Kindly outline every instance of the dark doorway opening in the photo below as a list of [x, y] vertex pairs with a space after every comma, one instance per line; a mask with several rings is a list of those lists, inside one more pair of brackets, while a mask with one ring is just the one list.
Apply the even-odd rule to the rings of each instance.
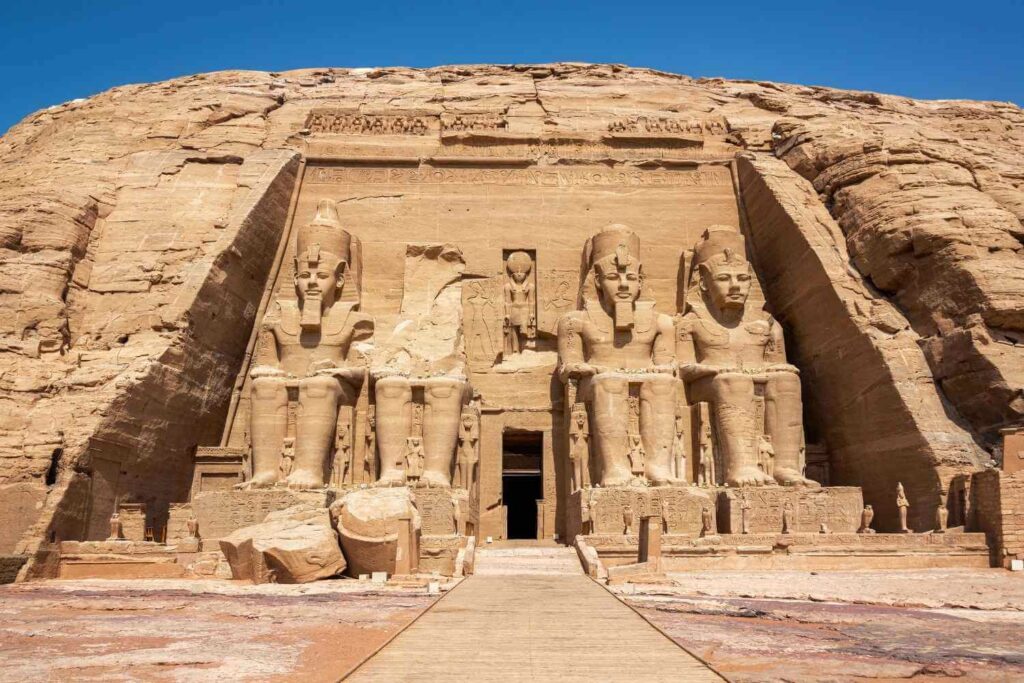
[[502, 500], [506, 509], [507, 539], [538, 539], [537, 516], [537, 501], [542, 498], [542, 470], [543, 436], [542, 432], [506, 431], [503, 436], [503, 455]]

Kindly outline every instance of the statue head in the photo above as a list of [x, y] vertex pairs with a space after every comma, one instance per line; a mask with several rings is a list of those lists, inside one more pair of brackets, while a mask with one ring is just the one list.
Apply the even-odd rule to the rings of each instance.
[[323, 200], [319, 203], [316, 215], [312, 222], [301, 228], [297, 237], [295, 263], [295, 285], [298, 298], [303, 311], [302, 324], [303, 328], [318, 328], [322, 315], [341, 295], [344, 285], [344, 274], [351, 261], [351, 251], [352, 235], [341, 227], [335, 203], [331, 200]]
[[511, 278], [518, 284], [522, 284], [527, 278], [531, 272], [533, 267], [533, 262], [531, 257], [525, 251], [516, 251], [509, 256], [506, 262], [506, 268]]
[[587, 414], [585, 409], [574, 409], [572, 413], [572, 417], [573, 421], [577, 427], [582, 429], [586, 424]]
[[642, 264], [639, 258], [639, 237], [625, 225], [614, 224], [605, 227], [588, 241], [585, 255], [602, 307], [615, 318], [616, 329], [629, 328], [632, 324], [632, 312], [642, 290], [643, 276]]
[[462, 418], [462, 425], [464, 429], [468, 431], [471, 430], [474, 425], [475, 420], [475, 416], [470, 413], [463, 413]]
[[699, 288], [706, 304], [713, 309], [719, 311], [743, 311], [749, 294], [752, 281], [752, 272], [751, 267], [745, 256], [745, 244], [743, 236], [734, 229], [724, 226], [712, 226], [705, 231], [701, 241], [695, 247], [693, 266], [699, 276]]

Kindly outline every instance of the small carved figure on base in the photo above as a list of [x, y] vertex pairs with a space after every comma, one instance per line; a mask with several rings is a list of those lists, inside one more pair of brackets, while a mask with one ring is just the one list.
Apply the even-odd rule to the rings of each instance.
[[186, 522], [188, 538], [195, 539], [199, 539], [199, 522], [194, 511], [191, 511], [189, 517]]
[[712, 515], [710, 506], [702, 507], [701, 514], [702, 525], [701, 534], [702, 537], [708, 536], [713, 534]]
[[782, 515], [782, 534], [791, 534], [793, 526], [793, 506], [791, 501], [786, 501], [783, 508]]
[[685, 481], [689, 480], [686, 470], [685, 426], [683, 416], [678, 414], [675, 419], [675, 439], [673, 444], [674, 452], [673, 473], [676, 478]]
[[900, 533], [912, 533], [907, 524], [909, 502], [902, 483], [898, 481], [897, 488], [897, 499], [896, 503], [899, 511]]
[[827, 534], [831, 533], [831, 531], [826, 522], [821, 522], [820, 524], [819, 533], [822, 534]]
[[670, 508], [667, 499], [663, 498], [660, 506], [663, 532], [667, 534], [669, 531], [669, 518]]
[[749, 534], [749, 511], [752, 506], [744, 495], [741, 499], [740, 507], [741, 515], [741, 534]]
[[774, 462], [775, 454], [770, 435], [760, 435], [758, 447], [759, 468], [769, 477], [773, 477], [774, 469]]
[[421, 437], [407, 437], [406, 465], [406, 476], [408, 481], [413, 482], [418, 482], [423, 473], [425, 455]]
[[940, 494], [940, 500], [936, 510], [935, 529], [935, 533], [946, 533], [948, 522], [947, 495], [943, 490]]
[[645, 466], [645, 451], [643, 445], [641, 436], [638, 434], [630, 434], [629, 441], [630, 446], [628, 454], [632, 474], [636, 477], [643, 477]]
[[633, 529], [634, 518], [633, 509], [626, 507], [623, 512], [624, 533], [628, 534], [632, 533]]
[[339, 476], [338, 484], [347, 483], [350, 477], [351, 461], [351, 431], [347, 423], [342, 422], [337, 425], [335, 439], [335, 453], [336, 463], [335, 468], [337, 469]]
[[862, 513], [860, 527], [857, 533], [862, 534], [870, 534], [875, 533], [875, 530], [870, 527], [874, 516], [874, 512], [871, 505], [865, 505]]
[[110, 518], [110, 535], [107, 541], [116, 541], [125, 540], [123, 524], [119, 514], [119, 510], [115, 506], [115, 510]]
[[376, 422], [375, 405], [367, 406], [366, 419], [365, 443], [363, 455], [363, 480], [367, 482], [371, 482], [375, 480], [376, 476], [375, 472], [376, 456]]
[[287, 478], [293, 469], [294, 457], [295, 453], [294, 448], [294, 438], [289, 437], [284, 439], [284, 444], [282, 449], [279, 468], [281, 481]]

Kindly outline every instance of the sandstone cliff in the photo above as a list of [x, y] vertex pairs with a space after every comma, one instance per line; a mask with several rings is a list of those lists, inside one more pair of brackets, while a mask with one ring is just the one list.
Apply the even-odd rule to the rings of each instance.
[[464, 66], [427, 69], [314, 69], [281, 73], [225, 72], [125, 87], [35, 113], [0, 138], [0, 261], [0, 552], [31, 551], [47, 537], [74, 538], [89, 534], [89, 501], [123, 491], [147, 501], [155, 512], [187, 496], [191, 453], [196, 444], [216, 444], [292, 196], [312, 109], [325, 106], [366, 111], [403, 110], [536, 121], [548, 130], [614, 134], [617, 121], [687, 116], [715, 122], [705, 148], [743, 156], [738, 179], [768, 298], [791, 337], [791, 354], [803, 371], [817, 429], [829, 443], [838, 479], [865, 486], [869, 498], [887, 506], [891, 481], [904, 477], [926, 497], [955, 472], [982, 466], [1002, 426], [1020, 423], [1024, 409], [1024, 261], [1024, 112], [1014, 104], [924, 100], [781, 84], [701, 79], [613, 65], [556, 64], [531, 66]]

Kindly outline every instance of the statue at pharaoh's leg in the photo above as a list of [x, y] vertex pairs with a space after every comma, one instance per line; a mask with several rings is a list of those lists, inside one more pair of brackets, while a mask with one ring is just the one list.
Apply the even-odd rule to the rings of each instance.
[[[467, 381], [463, 378], [442, 376], [417, 379], [411, 379], [402, 375], [383, 375], [375, 381], [375, 398], [378, 448], [381, 468], [379, 484], [392, 486], [404, 484], [406, 480], [406, 458], [407, 440], [415, 432], [422, 431], [421, 448], [424, 455], [423, 472], [418, 481], [427, 486], [448, 487], [452, 485], [453, 467], [463, 406], [466, 402]], [[422, 387], [423, 405], [413, 402], [413, 386]], [[421, 424], [414, 426], [414, 413], [421, 416]]]
[[320, 204], [314, 221], [300, 229], [297, 237], [294, 284], [297, 300], [282, 298], [274, 302], [261, 324], [268, 336], [259, 347], [252, 376], [250, 435], [252, 447], [253, 477], [246, 485], [257, 487], [275, 485], [281, 474], [280, 464], [286, 437], [289, 383], [298, 387], [293, 461], [286, 482], [295, 489], [324, 487], [334, 445], [339, 406], [355, 404], [366, 369], [355, 361], [353, 343], [373, 336], [373, 318], [354, 310], [356, 306], [339, 302], [344, 286], [344, 275], [358, 249], [358, 243], [341, 227], [333, 201], [325, 201]]
[[[639, 256], [639, 238], [625, 226], [613, 225], [605, 228], [587, 241], [584, 253], [585, 275], [580, 297], [581, 309], [563, 315], [558, 324], [559, 377], [564, 383], [574, 379], [579, 382], [578, 400], [586, 403], [589, 413], [591, 452], [597, 464], [597, 484], [608, 486], [629, 484], [634, 478], [629, 455], [644, 453], [642, 474], [655, 485], [674, 483], [671, 466], [677, 381], [674, 377], [673, 323], [670, 317], [656, 312], [651, 301], [642, 299], [643, 271]], [[639, 434], [643, 449], [631, 443], [629, 402], [632, 385], [639, 396]]]
[[[746, 257], [743, 237], [733, 229], [715, 226], [709, 229], [695, 248], [691, 272], [692, 276], [688, 308], [677, 325], [679, 367], [691, 403], [703, 401], [710, 405], [725, 468], [724, 481], [731, 486], [762, 485], [777, 482], [786, 485], [819, 485], [804, 477], [801, 451], [803, 432], [800, 381], [797, 368], [786, 363], [782, 329], [772, 317], [747, 305], [753, 271]], [[761, 425], [755, 424], [755, 383], [763, 384], [765, 415], [763, 431], [770, 439], [774, 472], [769, 473], [759, 467]]]

